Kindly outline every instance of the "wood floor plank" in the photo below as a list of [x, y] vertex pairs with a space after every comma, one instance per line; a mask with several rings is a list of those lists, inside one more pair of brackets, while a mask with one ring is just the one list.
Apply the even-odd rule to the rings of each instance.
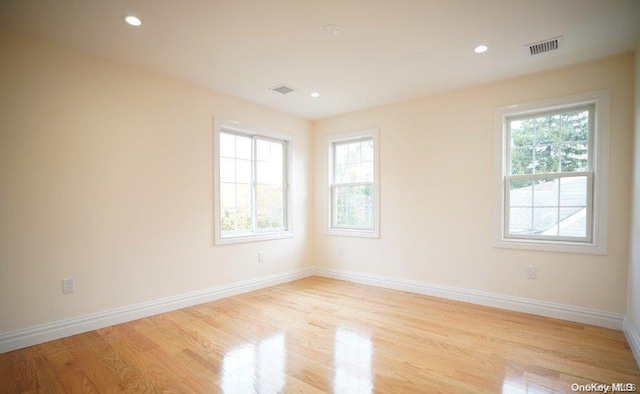
[[128, 391], [219, 392], [232, 393], [265, 392], [319, 393], [324, 392], [364, 393], [377, 392], [425, 393], [572, 392], [571, 384], [610, 383], [616, 382], [640, 384], [640, 372], [622, 332], [576, 323], [318, 277], [305, 279], [110, 327], [0, 355], [0, 393], [31, 392], [105, 392]]

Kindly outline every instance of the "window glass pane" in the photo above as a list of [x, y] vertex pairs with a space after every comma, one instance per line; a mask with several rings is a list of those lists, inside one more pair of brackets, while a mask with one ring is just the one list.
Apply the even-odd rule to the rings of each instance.
[[269, 161], [271, 157], [271, 146], [269, 141], [261, 140], [262, 139], [257, 139], [256, 145], [257, 153], [256, 151], [258, 161]]
[[220, 225], [222, 231], [232, 231], [236, 229], [235, 223], [236, 213], [236, 208], [221, 208], [221, 220]]
[[236, 159], [236, 182], [241, 183], [251, 183], [252, 175], [252, 164], [251, 160], [246, 160]]
[[270, 176], [271, 182], [269, 182], [273, 185], [277, 185], [282, 186], [284, 185], [284, 169], [282, 161], [278, 162], [274, 162], [270, 167]]
[[557, 229], [558, 219], [558, 208], [541, 208], [533, 207], [533, 233], [537, 234], [550, 235], [558, 235]]
[[516, 148], [511, 151], [511, 175], [515, 175], [532, 174], [534, 167], [533, 152], [533, 148]]
[[357, 172], [357, 182], [373, 182], [373, 162], [363, 162], [358, 165]]
[[533, 132], [534, 132], [535, 136], [536, 145], [551, 144], [558, 142], [560, 140], [561, 120], [560, 115], [555, 115], [551, 116], [545, 116], [523, 121], [524, 127], [530, 127]]
[[559, 179], [550, 179], [537, 179], [533, 187], [534, 188], [533, 197], [533, 205], [536, 207], [558, 207], [558, 189]]
[[578, 111], [562, 114], [562, 131], [561, 136], [562, 141], [588, 141], [588, 133], [589, 111], [584, 110], [582, 111]]
[[587, 156], [588, 146], [586, 143], [570, 143], [561, 145], [560, 150], [562, 166], [562, 172], [582, 172], [588, 170], [588, 154]]
[[519, 234], [532, 234], [532, 208], [509, 208], [509, 233], [514, 235]]
[[348, 161], [351, 163], [356, 163], [360, 161], [361, 159], [362, 144], [359, 142], [355, 143], [350, 143], [349, 146], [349, 157]]
[[285, 149], [284, 144], [276, 142], [263, 140], [257, 140], [258, 153], [257, 173], [256, 202], [258, 207], [257, 212], [257, 228], [260, 230], [279, 229], [284, 227], [284, 155]]
[[346, 226], [351, 227], [355, 226], [357, 219], [356, 207], [352, 206], [347, 206], [346, 209], [347, 214], [346, 217]]
[[560, 207], [586, 207], [587, 203], [587, 195], [588, 185], [586, 176], [582, 176], [578, 177], [566, 177], [560, 179]]
[[535, 144], [534, 137], [535, 135], [534, 130], [529, 127], [524, 127], [524, 123], [522, 120], [510, 121], [511, 148], [514, 148], [518, 147], [531, 146]]
[[271, 148], [271, 154], [272, 160], [273, 160], [277, 163], [282, 163], [283, 157], [283, 144], [275, 142], [271, 142], [270, 144]]
[[244, 233], [259, 230], [282, 229], [286, 227], [285, 219], [285, 164], [286, 142], [273, 141], [257, 137], [220, 132], [220, 157], [219, 161], [220, 173], [219, 195], [220, 225], [223, 237], [233, 236], [232, 232], [240, 232]]
[[257, 228], [262, 230], [270, 228], [271, 226], [270, 212], [268, 206], [262, 206], [258, 205], [256, 213]]
[[335, 178], [334, 182], [337, 183], [341, 183], [348, 182], [349, 180], [348, 174], [349, 168], [347, 164], [339, 164], [335, 166], [335, 172], [334, 176]]
[[533, 203], [533, 180], [517, 180], [511, 179], [509, 182], [509, 202], [510, 206], [531, 207]]
[[535, 173], [555, 173], [559, 171], [560, 153], [556, 146], [548, 145], [544, 145], [540, 146], [535, 146]]
[[506, 180], [506, 195], [505, 230], [508, 235], [547, 240], [556, 237], [577, 237], [590, 239], [592, 216], [589, 203], [594, 194], [589, 181], [591, 175], [572, 177], [563, 174], [594, 171], [589, 161], [592, 126], [594, 105], [583, 105], [578, 109], [539, 108], [543, 111], [550, 111], [531, 115], [516, 115], [512, 118], [506, 117], [508, 158]]
[[374, 226], [374, 184], [374, 137], [366, 137], [342, 142], [334, 142], [332, 146], [333, 151], [332, 176], [332, 227], [348, 229], [363, 229], [372, 230]]
[[236, 203], [238, 208], [250, 208], [252, 205], [251, 188], [251, 184], [236, 184]]
[[270, 204], [270, 200], [269, 191], [270, 187], [267, 185], [257, 185], [256, 188], [256, 202], [258, 206], [264, 206], [268, 207]]
[[235, 159], [229, 158], [220, 158], [220, 182], [235, 182]]
[[[337, 226], [373, 228], [373, 185], [368, 185], [350, 185], [336, 186], [336, 198], [338, 211]], [[339, 208], [346, 208], [342, 210]]]
[[227, 157], [231, 157], [231, 158], [235, 157], [235, 135], [231, 134], [224, 133], [220, 133], [220, 156]]
[[583, 208], [561, 208], [560, 211], [561, 219], [559, 231], [559, 236], [576, 237], [586, 237], [587, 231], [587, 207]]
[[362, 161], [368, 162], [372, 162], [374, 158], [374, 151], [373, 140], [372, 139], [366, 141], [362, 143]]
[[335, 155], [334, 160], [337, 165], [343, 165], [347, 163], [348, 163], [349, 152], [348, 145], [349, 144], [336, 144], [335, 147]]
[[236, 191], [234, 183], [221, 183], [220, 188], [220, 204], [222, 208], [232, 208], [236, 207]]
[[236, 225], [236, 230], [251, 230], [251, 208], [237, 208]]
[[350, 163], [348, 168], [348, 172], [347, 181], [352, 183], [354, 182], [358, 182], [358, 176], [359, 164], [357, 163]]
[[249, 137], [240, 136], [236, 136], [236, 157], [238, 158], [251, 160], [252, 154], [252, 139]]
[[337, 216], [335, 225], [338, 226], [342, 227], [346, 226], [346, 206], [337, 206]]
[[260, 185], [267, 185], [270, 183], [271, 167], [269, 163], [262, 161], [258, 161], [257, 164], [256, 182]]
[[271, 224], [272, 228], [278, 228], [282, 227], [283, 223], [283, 209], [281, 208], [277, 208], [277, 207], [271, 209]]
[[284, 206], [283, 195], [283, 191], [282, 187], [274, 186], [272, 186], [270, 190], [270, 198], [271, 206], [273, 207], [277, 207], [281, 208]]

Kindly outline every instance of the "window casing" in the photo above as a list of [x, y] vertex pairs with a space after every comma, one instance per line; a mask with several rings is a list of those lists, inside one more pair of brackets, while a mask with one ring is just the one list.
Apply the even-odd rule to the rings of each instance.
[[230, 121], [220, 120], [215, 122], [216, 126], [215, 135], [215, 214], [216, 244], [236, 243], [281, 238], [292, 236], [291, 221], [291, 137], [285, 134], [278, 133]]
[[497, 219], [494, 246], [503, 247], [599, 254], [606, 254], [607, 236], [606, 232], [607, 220], [608, 182], [607, 176], [608, 158], [608, 147], [609, 91], [599, 91], [549, 100], [500, 108], [496, 112], [497, 164], [496, 203]]
[[330, 135], [327, 139], [328, 163], [328, 186], [327, 233], [331, 235], [339, 235], [369, 237], [379, 237], [379, 189], [378, 129], [369, 129], [356, 132]]

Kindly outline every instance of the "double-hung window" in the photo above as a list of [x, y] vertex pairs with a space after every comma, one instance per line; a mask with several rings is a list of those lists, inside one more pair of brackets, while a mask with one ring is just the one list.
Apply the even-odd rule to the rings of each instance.
[[363, 131], [330, 135], [327, 140], [328, 156], [329, 189], [328, 202], [328, 234], [369, 237], [379, 237], [379, 231], [378, 136], [378, 129], [369, 129]]
[[290, 162], [291, 138], [286, 135], [228, 121], [216, 121], [216, 194], [216, 243], [221, 244], [280, 238], [291, 236], [290, 180]]
[[608, 93], [601, 91], [536, 103], [498, 109], [496, 122], [499, 130], [500, 160], [499, 193], [500, 197], [499, 214], [500, 218], [497, 231], [497, 246], [539, 249], [588, 253], [606, 253], [606, 199], [607, 181], [606, 177], [607, 151]]

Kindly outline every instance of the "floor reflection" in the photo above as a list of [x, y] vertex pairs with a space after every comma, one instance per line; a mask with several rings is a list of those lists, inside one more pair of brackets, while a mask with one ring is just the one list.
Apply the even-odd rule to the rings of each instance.
[[552, 381], [549, 381], [542, 377], [532, 374], [524, 373], [520, 375], [515, 374], [506, 376], [503, 382], [502, 390], [502, 394], [545, 394], [551, 392], [563, 392], [569, 390], [569, 385], [566, 387], [559, 386]]
[[222, 378], [222, 388], [225, 393], [247, 393], [258, 392], [262, 393], [277, 392], [282, 392], [285, 384], [286, 354], [284, 334], [280, 334], [261, 341], [257, 344], [249, 343], [235, 348], [226, 354], [223, 361]]
[[360, 333], [345, 329], [338, 329], [335, 338], [334, 359], [335, 365], [334, 388], [334, 392], [341, 393], [371, 393], [373, 388], [371, 368], [372, 356], [372, 343], [370, 338]]

